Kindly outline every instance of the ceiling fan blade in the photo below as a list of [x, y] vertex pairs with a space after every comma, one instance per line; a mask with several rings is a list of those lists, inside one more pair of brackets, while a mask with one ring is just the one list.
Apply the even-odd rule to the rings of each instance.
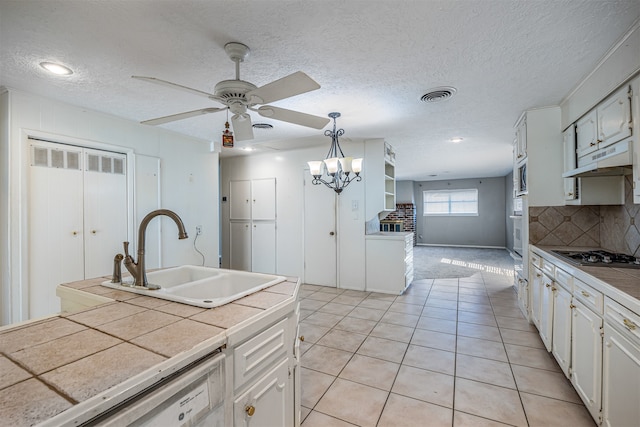
[[248, 100], [253, 96], [259, 98], [260, 102], [255, 102], [258, 104], [266, 104], [311, 91], [319, 89], [320, 85], [303, 72], [299, 71], [292, 74], [253, 90], [247, 93]]
[[226, 110], [226, 108], [206, 108], [202, 109], [176, 114], [148, 120], [140, 122], [143, 124], [152, 125], [158, 125], [170, 122], [184, 119], [197, 116]]
[[246, 114], [237, 114], [231, 117], [235, 140], [240, 141], [249, 140], [254, 139], [252, 124], [251, 120], [250, 115], [245, 113]]
[[145, 81], [156, 84], [168, 87], [175, 89], [189, 92], [193, 94], [206, 97], [211, 99], [215, 99], [215, 95], [206, 92], [191, 88], [181, 85], [167, 81], [152, 77], [138, 76], [132, 76], [132, 78]]
[[257, 109], [258, 113], [262, 116], [270, 118], [316, 129], [321, 129], [329, 123], [330, 119], [286, 109], [281, 108], [268, 105], [262, 106]]

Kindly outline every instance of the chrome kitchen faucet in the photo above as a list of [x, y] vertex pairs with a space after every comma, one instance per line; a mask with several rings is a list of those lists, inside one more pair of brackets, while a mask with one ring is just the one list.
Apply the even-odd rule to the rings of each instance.
[[133, 281], [132, 286], [141, 286], [150, 289], [160, 289], [158, 285], [149, 284], [147, 280], [145, 268], [145, 238], [147, 226], [151, 220], [157, 216], [163, 215], [173, 219], [177, 226], [179, 231], [178, 236], [179, 239], [186, 239], [188, 236], [181, 218], [173, 211], [166, 209], [159, 209], [151, 212], [144, 217], [139, 226], [138, 236], [137, 255], [138, 257], [137, 264], [128, 251], [129, 242], [123, 242], [125, 255], [123, 262], [126, 268], [133, 277]]

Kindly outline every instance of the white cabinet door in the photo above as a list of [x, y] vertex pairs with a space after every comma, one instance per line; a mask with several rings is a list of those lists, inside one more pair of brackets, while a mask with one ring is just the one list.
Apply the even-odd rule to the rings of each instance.
[[596, 150], [598, 145], [597, 114], [596, 110], [595, 109], [576, 122], [576, 135], [577, 157], [581, 157]]
[[571, 382], [594, 419], [598, 420], [601, 403], [602, 354], [602, 338], [601, 333], [602, 319], [575, 298], [573, 302], [574, 307], [572, 311], [572, 340]]
[[623, 139], [631, 135], [630, 118], [631, 109], [628, 91], [628, 87], [624, 86], [597, 107], [598, 131], [598, 136], [599, 148], [605, 147]]
[[552, 289], [553, 285], [553, 281], [545, 275], [543, 273], [543, 285], [541, 289], [540, 316], [539, 323], [540, 321], [539, 330], [541, 338], [548, 352], [552, 350], [553, 317], [553, 305], [554, 301]]
[[251, 243], [251, 271], [262, 273], [275, 274], [276, 270], [276, 226], [275, 222], [253, 222], [252, 238]]
[[570, 292], [558, 285], [554, 285], [553, 289], [553, 310], [552, 353], [560, 366], [566, 377], [569, 378], [569, 372], [571, 361], [571, 301], [572, 297]]
[[240, 222], [230, 222], [230, 268], [236, 270], [251, 271], [252, 252], [251, 243], [251, 224], [247, 221]]
[[634, 345], [614, 329], [605, 323], [604, 330], [603, 379], [603, 425], [608, 427], [627, 426], [636, 426], [640, 417], [640, 348]]
[[[575, 125], [572, 124], [570, 127], [563, 132], [563, 149], [564, 171], [566, 172], [576, 168], [576, 142]], [[578, 178], [564, 178], [564, 188], [565, 200], [575, 200], [577, 197], [577, 192]]]
[[127, 241], [127, 217], [128, 207], [126, 186], [126, 156], [107, 152], [86, 149], [85, 153], [84, 198], [84, 229], [85, 277], [90, 278], [109, 275], [112, 273], [114, 256], [122, 251], [122, 242]]
[[524, 159], [527, 155], [527, 132], [526, 115], [516, 127], [516, 162]]
[[271, 371], [234, 401], [234, 427], [272, 427], [276, 426], [289, 427], [293, 426], [294, 414], [291, 381], [288, 364], [290, 360], [286, 359], [281, 362]]
[[531, 269], [532, 273], [531, 278], [531, 319], [535, 326], [540, 330], [540, 324], [542, 289], [544, 287], [543, 280], [543, 275], [542, 271], [535, 266], [531, 265]]
[[251, 220], [251, 182], [247, 180], [241, 181], [230, 181], [229, 204], [230, 202], [230, 219], [235, 220]]
[[268, 179], [251, 180], [251, 195], [252, 199], [251, 216], [253, 220], [276, 220], [276, 182], [275, 178], [270, 178]]

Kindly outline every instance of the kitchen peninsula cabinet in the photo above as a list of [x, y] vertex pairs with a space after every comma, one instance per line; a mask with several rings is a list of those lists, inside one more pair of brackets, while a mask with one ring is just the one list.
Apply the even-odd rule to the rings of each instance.
[[394, 294], [398, 295], [403, 293], [413, 280], [413, 233], [381, 232], [365, 236], [366, 242], [365, 248], [366, 252], [366, 290], [369, 291]]

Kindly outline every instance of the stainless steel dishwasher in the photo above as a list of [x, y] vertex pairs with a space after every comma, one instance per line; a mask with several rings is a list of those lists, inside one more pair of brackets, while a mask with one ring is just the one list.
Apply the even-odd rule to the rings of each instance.
[[225, 363], [224, 354], [219, 351], [197, 361], [159, 383], [153, 386], [115, 408], [95, 419], [88, 422], [83, 426], [108, 426], [112, 427], [135, 426], [173, 427], [191, 426], [224, 427]]

